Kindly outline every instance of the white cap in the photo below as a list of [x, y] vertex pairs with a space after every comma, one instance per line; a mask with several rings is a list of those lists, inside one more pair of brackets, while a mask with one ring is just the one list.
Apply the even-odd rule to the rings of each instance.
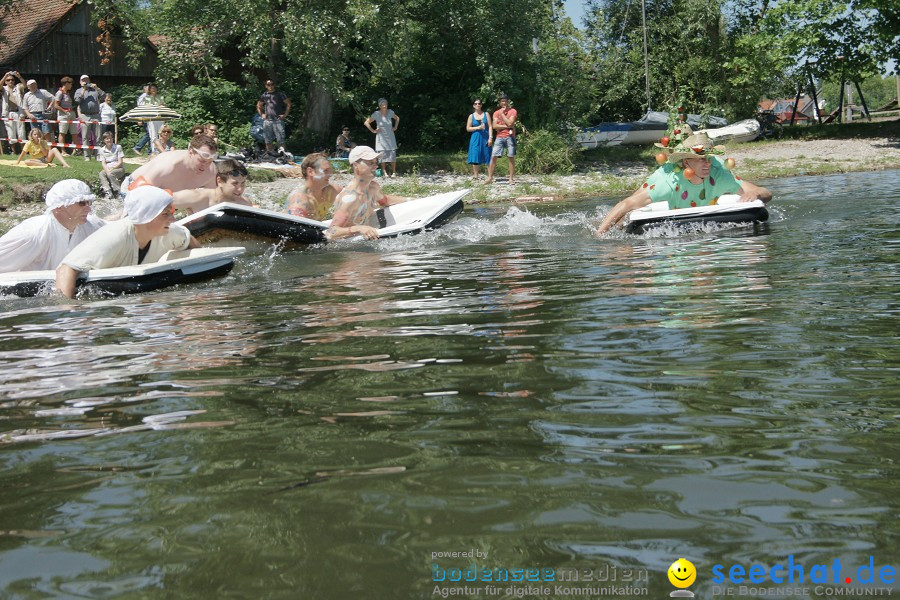
[[124, 206], [125, 216], [135, 224], [146, 224], [155, 218], [173, 202], [173, 196], [167, 191], [160, 188], [148, 185], [144, 185], [128, 192], [125, 199]]
[[90, 187], [82, 181], [75, 179], [67, 179], [55, 183], [46, 194], [45, 199], [48, 212], [57, 208], [66, 207], [81, 201], [88, 201], [92, 202], [96, 200], [96, 196], [92, 193]]
[[378, 159], [381, 155], [369, 146], [357, 146], [351, 150], [348, 159], [350, 165], [360, 160], [369, 160]]
[[30, 86], [32, 84], [37, 84], [36, 80], [32, 79], [31, 79], [27, 81], [26, 85]]
[[90, 79], [89, 75], [85, 74], [84, 74], [80, 76], [79, 81], [81, 81], [85, 79]]

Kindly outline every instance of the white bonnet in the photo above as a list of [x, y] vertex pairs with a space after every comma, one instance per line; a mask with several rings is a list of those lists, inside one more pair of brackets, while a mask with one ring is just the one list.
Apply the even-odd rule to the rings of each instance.
[[173, 202], [173, 196], [166, 190], [148, 185], [143, 185], [128, 192], [124, 204], [125, 216], [135, 224], [146, 224], [155, 218]]
[[81, 201], [88, 201], [92, 202], [96, 200], [96, 196], [92, 193], [90, 187], [82, 181], [75, 179], [67, 179], [58, 182], [52, 186], [46, 194], [45, 199], [48, 212], [58, 208], [70, 206]]

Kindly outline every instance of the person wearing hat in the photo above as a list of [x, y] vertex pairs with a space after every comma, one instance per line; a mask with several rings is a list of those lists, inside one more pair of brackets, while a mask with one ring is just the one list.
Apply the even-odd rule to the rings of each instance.
[[363, 125], [376, 136], [375, 150], [380, 153], [379, 161], [382, 165], [390, 163], [392, 173], [388, 175], [387, 170], [384, 171], [385, 176], [396, 177], [396, 158], [398, 145], [394, 133], [399, 125], [399, 118], [392, 109], [388, 109], [388, 100], [382, 97], [378, 101], [378, 109], [367, 118]]
[[170, 191], [148, 185], [144, 185], [128, 192], [125, 201], [125, 214], [123, 218], [113, 222], [93, 234], [64, 257], [56, 271], [56, 288], [69, 298], [74, 298], [76, 280], [81, 272], [97, 269], [121, 267], [156, 262], [169, 250], [182, 250], [200, 246], [197, 241], [186, 228], [174, 224], [174, 214], [173, 197]]
[[493, 130], [495, 134], [490, 161], [488, 168], [488, 177], [485, 183], [492, 183], [497, 160], [506, 148], [509, 169], [508, 184], [514, 184], [515, 158], [516, 139], [515, 126], [518, 116], [517, 110], [511, 107], [509, 99], [506, 93], [501, 93], [498, 100], [501, 107], [492, 114]]
[[30, 120], [30, 128], [40, 130], [44, 140], [50, 141], [51, 137], [50, 133], [51, 129], [50, 124], [44, 121], [50, 118], [50, 113], [54, 100], [53, 95], [45, 89], [39, 89], [36, 80], [30, 79], [26, 84], [28, 91], [24, 94], [22, 109], [24, 110], [26, 118]]
[[86, 183], [73, 178], [56, 182], [45, 195], [46, 210], [44, 214], [27, 219], [13, 228], [0, 238], [0, 272], [47, 270], [56, 269], [66, 254], [97, 230], [104, 226], [106, 222], [91, 214], [91, 205], [96, 198]]
[[375, 213], [379, 208], [404, 202], [406, 198], [384, 194], [379, 184], [374, 181], [377, 161], [381, 155], [369, 146], [357, 146], [351, 150], [348, 159], [354, 179], [338, 194], [334, 204], [334, 215], [326, 235], [330, 239], [337, 239], [359, 234], [370, 240], [379, 238], [376, 228], [379, 224]]
[[671, 149], [658, 145], [667, 156], [666, 163], [654, 172], [637, 191], [614, 206], [597, 229], [596, 234], [601, 236], [631, 211], [648, 205], [653, 202], [667, 201], [670, 209], [715, 205], [722, 194], [740, 194], [742, 203], [758, 199], [768, 203], [773, 195], [768, 189], [743, 180], [732, 172], [719, 157], [725, 150], [724, 146], [714, 144], [704, 132], [687, 135]]
[[[80, 77], [81, 87], [76, 91], [73, 98], [80, 123], [80, 130], [82, 145], [86, 146], [90, 144], [100, 146], [100, 134], [101, 130], [100, 117], [101, 104], [106, 95], [104, 91], [91, 84], [90, 77], [85, 74]], [[83, 148], [85, 160], [89, 160], [92, 154], [97, 153], [87, 148]]]

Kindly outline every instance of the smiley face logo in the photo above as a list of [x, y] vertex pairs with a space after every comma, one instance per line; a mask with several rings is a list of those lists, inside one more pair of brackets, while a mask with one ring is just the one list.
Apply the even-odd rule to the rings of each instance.
[[667, 572], [670, 583], [677, 588], [686, 588], [692, 585], [696, 578], [697, 571], [693, 564], [684, 558], [680, 558], [669, 567]]

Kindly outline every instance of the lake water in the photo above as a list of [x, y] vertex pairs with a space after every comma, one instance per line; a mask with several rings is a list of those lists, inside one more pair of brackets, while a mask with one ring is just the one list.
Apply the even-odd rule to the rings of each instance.
[[[769, 224], [676, 236], [592, 238], [591, 232], [610, 200], [523, 207], [469, 207], [453, 225], [422, 236], [242, 258], [228, 278], [196, 286], [116, 299], [64, 303], [57, 299], [0, 299], [0, 488], [0, 596], [7, 598], [430, 598], [458, 590], [466, 582], [433, 581], [474, 563], [478, 568], [477, 597], [582, 597], [571, 589], [555, 592], [562, 569], [579, 569], [580, 580], [565, 587], [634, 586], [617, 597], [668, 598], [667, 568], [682, 555], [695, 564], [697, 598], [714, 597], [714, 566], [750, 565], [802, 564], [810, 597], [828, 597], [810, 579], [814, 565], [841, 565], [838, 587], [857, 584], [859, 565], [898, 565], [900, 430], [898, 284], [900, 171], [765, 181], [776, 192]], [[484, 584], [484, 569], [520, 569], [558, 578], [540, 594], [523, 583]], [[476, 557], [439, 555], [475, 551]]]

